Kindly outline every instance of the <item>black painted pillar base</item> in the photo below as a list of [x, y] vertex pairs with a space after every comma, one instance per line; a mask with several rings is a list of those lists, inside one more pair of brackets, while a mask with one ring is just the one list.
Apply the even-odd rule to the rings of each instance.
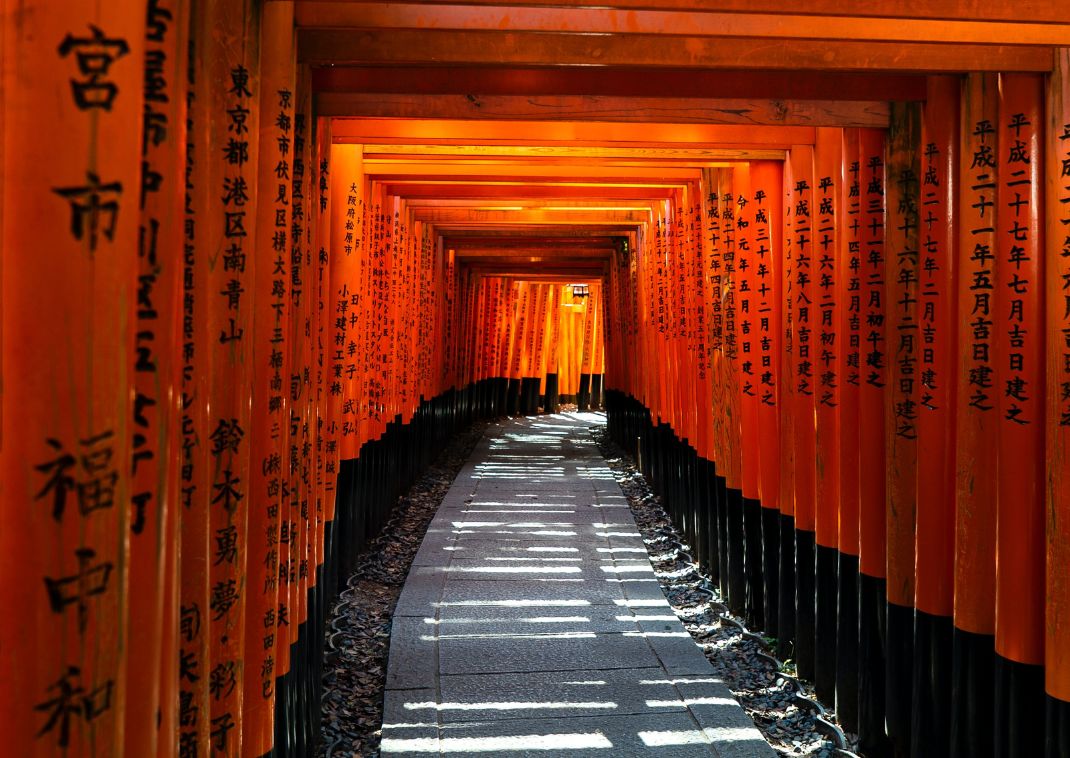
[[886, 690], [886, 728], [897, 754], [905, 755], [909, 753], [911, 738], [911, 720], [913, 680], [913, 658], [914, 608], [889, 602], [887, 607]]
[[732, 612], [743, 616], [746, 610], [746, 584], [744, 554], [744, 508], [742, 492], [734, 488], [726, 488], [726, 522], [728, 557], [728, 587], [727, 602]]
[[591, 396], [590, 405], [592, 410], [599, 410], [603, 408], [604, 404], [604, 376], [601, 374], [591, 374]]
[[886, 579], [874, 577], [859, 572], [859, 594], [858, 717], [859, 753], [867, 758], [891, 758], [892, 746], [886, 735], [885, 724], [887, 686], [885, 681], [887, 650], [887, 618]]
[[715, 481], [715, 512], [718, 556], [719, 574], [719, 590], [722, 598], [727, 601], [729, 589], [729, 555], [728, 518], [728, 491], [725, 476], [717, 475]]
[[714, 585], [720, 585], [720, 558], [719, 554], [717, 513], [718, 509], [718, 494], [716, 464], [710, 460], [702, 459], [700, 474], [705, 480], [705, 502], [704, 529], [706, 534], [704, 548], [707, 570]]
[[780, 513], [779, 518], [779, 585], [778, 632], [777, 657], [783, 660], [794, 657], [796, 629], [796, 609], [795, 532], [793, 516]]
[[780, 511], [774, 507], [763, 507], [761, 511], [762, 523], [762, 557], [764, 588], [764, 609], [765, 631], [769, 636], [777, 637], [779, 633], [779, 604], [780, 542]]
[[816, 574], [815, 539], [814, 532], [796, 529], [795, 535], [796, 577], [796, 592], [795, 655], [799, 676], [813, 681], [815, 673], [816, 590], [815, 584]]
[[520, 391], [522, 383], [520, 379], [509, 378], [507, 388], [506, 415], [515, 416], [519, 414], [520, 408]]
[[1057, 699], [1047, 694], [1046, 699], [1046, 719], [1047, 729], [1046, 750], [1045, 754], [1046, 758], [1070, 758], [1070, 702]]
[[835, 702], [837, 670], [837, 615], [838, 569], [839, 551], [833, 547], [816, 545], [815, 615], [815, 690], [820, 701], [831, 704]]
[[1020, 758], [1043, 755], [1046, 732], [1045, 721], [1047, 698], [1044, 692], [1044, 666], [1024, 664], [1006, 659], [997, 653], [994, 660], [995, 688], [994, 708], [995, 712], [994, 723], [995, 727], [994, 758]]
[[950, 707], [952, 695], [951, 680], [953, 625], [951, 617], [934, 615], [917, 610], [915, 614], [915, 621], [911, 753], [914, 758], [942, 758], [950, 753]]
[[744, 537], [744, 552], [746, 587], [746, 617], [748, 625], [756, 629], [765, 628], [764, 609], [764, 591], [762, 549], [762, 509], [759, 499], [743, 497]]
[[589, 410], [591, 398], [591, 374], [580, 374], [579, 388], [577, 398], [577, 405], [579, 411]]
[[952, 667], [951, 671], [952, 697], [949, 723], [950, 733], [949, 755], [953, 758], [989, 758], [993, 756], [994, 680], [995, 636], [969, 632], [956, 628], [953, 631]]
[[859, 557], [839, 552], [837, 619], [836, 710], [838, 719], [847, 732], [858, 733], [859, 695], [858, 691], [859, 619], [858, 613], [859, 595], [858, 573]]
[[559, 412], [560, 408], [559, 391], [559, 378], [557, 373], [548, 373], [546, 376], [546, 399], [544, 408], [546, 412], [551, 414]]

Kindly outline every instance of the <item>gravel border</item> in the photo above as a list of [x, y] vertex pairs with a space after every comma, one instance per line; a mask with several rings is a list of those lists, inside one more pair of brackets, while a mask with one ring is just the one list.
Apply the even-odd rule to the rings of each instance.
[[323, 681], [322, 726], [316, 754], [320, 758], [359, 757], [368, 758], [379, 756], [387, 662], [393, 612], [411, 566], [429, 525], [441, 502], [491, 422], [477, 422], [466, 431], [455, 436], [415, 484], [400, 498], [384, 528], [358, 560], [358, 567], [328, 613]]
[[693, 561], [685, 538], [678, 530], [630, 456], [609, 437], [605, 424], [589, 429], [627, 499], [659, 581], [672, 608], [712, 666], [716, 674], [731, 689], [771, 746], [781, 755], [814, 757], [855, 756], [847, 748], [852, 747], [854, 735], [844, 735], [835, 719], [835, 715], [817, 702], [812, 684], [796, 678], [794, 668], [774, 659], [775, 640], [747, 631], [742, 618], [730, 613], [716, 586]]

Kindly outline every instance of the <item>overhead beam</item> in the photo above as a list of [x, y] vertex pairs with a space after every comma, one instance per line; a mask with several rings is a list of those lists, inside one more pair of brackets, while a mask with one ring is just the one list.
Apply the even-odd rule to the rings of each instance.
[[[850, 4], [850, 15], [867, 18], [960, 20], [1011, 21], [1027, 20], [1049, 23], [1068, 23], [1070, 17], [1064, 0], [1020, 0], [1014, 3], [1000, 3], [984, 0], [867, 0], [867, 2]], [[845, 7], [842, 0], [806, 0], [802, 3], [785, 4], [782, 0], [717, 0], [718, 11], [777, 15], [796, 14], [819, 16], [843, 16]], [[601, 0], [597, 6], [617, 9], [646, 10], [710, 10], [709, 0]], [[526, 8], [530, 6], [572, 8], [576, 5], [570, 0], [465, 0], [464, 5]], [[323, 4], [323, 0], [298, 0], [296, 13], [299, 23], [309, 8]]]
[[527, 145], [545, 146], [558, 144], [579, 147], [648, 147], [789, 148], [793, 145], [814, 144], [816, 131], [810, 126], [780, 126], [757, 129], [741, 125], [587, 122], [570, 122], [541, 120], [508, 122], [491, 121], [412, 119], [408, 120], [337, 118], [332, 119], [332, 139], [337, 143], [390, 144], [417, 142], [423, 144], [465, 145], [469, 144], [522, 146]]
[[475, 95], [443, 95], [322, 92], [315, 96], [317, 113], [322, 115], [373, 118], [487, 119], [517, 121], [529, 120], [679, 123], [798, 126], [887, 127], [889, 116], [888, 102], [868, 101], [750, 99], [722, 99], [631, 97], [584, 95], [545, 96]]
[[376, 163], [368, 162], [364, 164], [365, 174], [372, 178], [381, 179], [417, 178], [425, 180], [444, 176], [454, 181], [468, 179], [485, 182], [538, 179], [544, 181], [580, 182], [633, 183], [655, 182], [662, 183], [695, 181], [699, 178], [700, 170], [695, 168], [662, 166], [654, 167], [639, 166], [629, 167], [570, 165], [565, 162], [554, 164], [535, 164], [524, 162], [496, 162], [477, 165], [470, 161], [459, 160], [436, 162], [423, 161]]
[[520, 32], [560, 32], [580, 34], [622, 34], [677, 35], [682, 30], [695, 37], [709, 36], [735, 40], [840, 40], [905, 43], [918, 41], [996, 45], [1062, 45], [1070, 35], [1070, 23], [1039, 23], [1025, 14], [1007, 20], [939, 19], [898, 18], [883, 23], [853, 14], [808, 15], [790, 7], [778, 13], [726, 12], [722, 9], [635, 9], [624, 12], [612, 7], [572, 7], [496, 5], [352, 2], [302, 2], [298, 8], [297, 21], [302, 27], [343, 27], [369, 29], [432, 29], [474, 32], [507, 29]]
[[681, 148], [639, 147], [635, 148], [552, 146], [452, 145], [383, 145], [364, 145], [363, 152], [366, 157], [392, 159], [449, 157], [490, 158], [565, 159], [572, 161], [596, 160], [600, 161], [621, 159], [706, 165], [712, 162], [747, 160], [784, 159], [787, 151], [780, 149], [727, 149], [706, 147], [692, 148]]
[[305, 29], [299, 31], [299, 59], [314, 65], [397, 65], [416, 64], [457, 65], [511, 65], [691, 67], [796, 70], [878, 70], [923, 72], [1010, 71], [1050, 71], [1054, 60], [1052, 47], [937, 43], [803, 40], [762, 40], [684, 35], [630, 34], [587, 35], [555, 32], [459, 31], [424, 29]]
[[318, 92], [343, 92], [413, 94], [538, 95], [598, 95], [624, 97], [659, 97], [665, 95], [665, 82], [672, 81], [672, 94], [676, 97], [843, 100], [873, 100], [878, 92], [881, 100], [898, 101], [924, 100], [926, 96], [926, 79], [924, 75], [879, 73], [724, 70], [576, 67], [564, 69], [544, 67], [473, 67], [393, 66], [388, 68], [368, 66], [331, 66], [312, 70], [313, 89]]
[[637, 225], [647, 222], [652, 214], [649, 210], [639, 211], [627, 210], [623, 211], [601, 210], [593, 211], [581, 208], [564, 211], [532, 210], [489, 210], [464, 207], [417, 207], [411, 209], [416, 220], [433, 224], [437, 227], [462, 226], [466, 227], [512, 225], [557, 225], [602, 226]]
[[675, 185], [628, 185], [547, 183], [539, 184], [530, 182], [492, 183], [455, 183], [447, 182], [427, 183], [411, 181], [392, 181], [382, 183], [387, 193], [408, 199], [436, 198], [489, 199], [508, 199], [521, 200], [538, 199], [583, 198], [597, 200], [663, 199], [671, 196]]

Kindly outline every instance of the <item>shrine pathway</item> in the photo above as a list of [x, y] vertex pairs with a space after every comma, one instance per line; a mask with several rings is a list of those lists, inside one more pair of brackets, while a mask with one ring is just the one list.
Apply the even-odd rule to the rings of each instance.
[[394, 615], [387, 678], [382, 745], [382, 756], [430, 754], [519, 756], [717, 756], [745, 758], [775, 755], [672, 612], [660, 588], [625, 498], [588, 431], [605, 420], [602, 414], [566, 413], [506, 420], [489, 428], [440, 506], [411, 569]]

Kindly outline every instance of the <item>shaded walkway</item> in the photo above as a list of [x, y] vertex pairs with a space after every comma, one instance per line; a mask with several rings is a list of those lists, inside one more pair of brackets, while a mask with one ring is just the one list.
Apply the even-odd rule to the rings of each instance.
[[442, 503], [412, 567], [394, 616], [387, 681], [382, 755], [435, 754], [613, 756], [770, 756], [774, 754], [723, 684], [712, 677], [709, 664], [671, 610], [657, 582], [624, 497], [589, 434], [589, 427], [604, 420], [601, 415], [573, 413], [505, 421], [489, 429]]

